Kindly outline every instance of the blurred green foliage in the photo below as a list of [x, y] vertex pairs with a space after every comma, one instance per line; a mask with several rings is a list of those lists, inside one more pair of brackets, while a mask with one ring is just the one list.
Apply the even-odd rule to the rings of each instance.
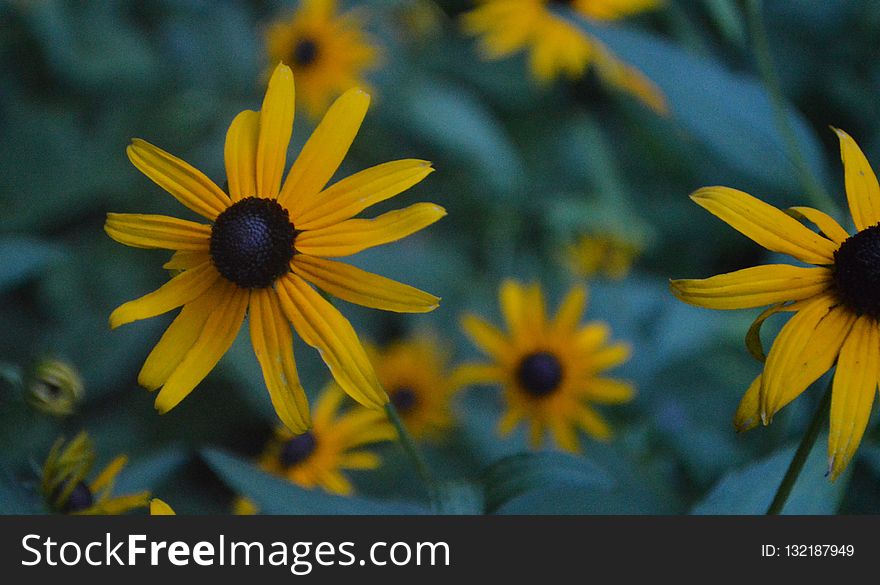
[[[339, 176], [388, 160], [411, 157], [430, 159], [439, 171], [386, 208], [429, 199], [449, 209], [447, 219], [403, 242], [361, 253], [354, 263], [437, 294], [444, 299], [434, 314], [401, 316], [350, 306], [341, 307], [363, 338], [380, 344], [427, 325], [451, 343], [456, 363], [476, 354], [458, 329], [458, 317], [467, 310], [498, 320], [496, 293], [502, 277], [543, 281], [555, 306], [574, 279], [564, 268], [562, 249], [576, 234], [603, 228], [647, 243], [633, 273], [621, 282], [593, 281], [587, 319], [608, 321], [617, 339], [630, 341], [635, 351], [619, 375], [635, 382], [640, 393], [631, 404], [602, 410], [615, 426], [615, 438], [605, 445], [583, 437], [584, 453], [578, 457], [549, 452], [528, 455], [522, 433], [501, 440], [493, 430], [503, 404], [493, 388], [466, 389], [456, 400], [457, 427], [443, 442], [424, 446], [430, 464], [444, 482], [445, 511], [464, 513], [760, 513], [773, 492], [819, 396], [811, 390], [780, 414], [772, 426], [737, 436], [731, 422], [738, 400], [761, 367], [748, 356], [741, 339], [756, 311], [719, 314], [680, 305], [666, 290], [669, 277], [704, 277], [766, 261], [767, 253], [691, 204], [687, 193], [707, 184], [731, 185], [779, 205], [805, 204], [799, 178], [774, 123], [767, 95], [756, 75], [741, 5], [733, 0], [682, 0], [609, 30], [583, 25], [656, 82], [670, 100], [671, 117], [661, 118], [628, 96], [601, 86], [594, 77], [540, 87], [528, 78], [524, 58], [482, 62], [455, 20], [469, 1], [438, 2], [436, 28], [417, 32], [406, 12], [429, 5], [429, 0], [359, 2], [370, 15], [369, 30], [384, 46], [385, 64], [369, 78], [378, 91], [373, 106]], [[381, 446], [382, 468], [351, 474], [359, 495], [349, 499], [304, 490], [259, 472], [249, 463], [270, 435], [275, 418], [245, 332], [211, 375], [174, 412], [159, 418], [135, 374], [169, 317], [108, 331], [107, 318], [113, 307], [153, 289], [166, 279], [161, 254], [113, 244], [101, 229], [106, 211], [180, 214], [184, 210], [128, 163], [124, 149], [132, 137], [143, 137], [193, 164], [223, 184], [223, 142], [227, 125], [239, 110], [259, 107], [264, 84], [263, 29], [292, 2], [217, 0], [0, 1], [0, 457], [0, 513], [42, 512], [35, 491], [39, 468], [56, 436], [89, 430], [99, 449], [99, 466], [121, 451], [132, 457], [117, 491], [150, 489], [182, 513], [229, 512], [233, 494], [247, 494], [270, 513], [424, 513], [424, 490], [397, 444]], [[811, 2], [776, 0], [765, 10], [770, 40], [800, 144], [814, 173], [843, 206], [842, 170], [829, 124], [844, 128], [857, 139], [875, 166], [880, 165], [880, 5], [874, 0]], [[880, 434], [875, 416], [850, 472], [831, 485], [824, 476], [824, 444], [820, 439], [786, 512], [859, 513], [880, 511]], [[86, 397], [75, 415], [57, 420], [26, 405], [18, 377], [45, 354], [65, 359], [82, 371]], [[314, 351], [297, 351], [301, 379], [309, 393], [317, 392], [329, 377]], [[292, 153], [306, 140], [312, 124], [302, 113], [296, 121]]]

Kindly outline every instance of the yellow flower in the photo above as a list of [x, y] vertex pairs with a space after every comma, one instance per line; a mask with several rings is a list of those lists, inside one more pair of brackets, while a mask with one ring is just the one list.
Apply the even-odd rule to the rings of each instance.
[[150, 502], [150, 515], [176, 515], [175, 511], [165, 502], [158, 498], [153, 498]]
[[[778, 311], [794, 312], [794, 316], [784, 325], [768, 353], [762, 374], [749, 386], [733, 421], [739, 430], [749, 430], [761, 422], [768, 425], [776, 413], [837, 363], [833, 381], [828, 451], [830, 475], [835, 478], [849, 465], [867, 425], [880, 373], [878, 320], [880, 313], [880, 188], [875, 174], [855, 141], [842, 130], [836, 130], [840, 141], [849, 209], [857, 232], [852, 236], [827, 214], [809, 207], [793, 207], [786, 213], [743, 192], [721, 186], [700, 189], [690, 196], [696, 203], [766, 249], [788, 255], [813, 267], [778, 264], [756, 266], [702, 280], [672, 280], [672, 293], [687, 303], [713, 309], [741, 309], [771, 305], [757, 319], [748, 339], [753, 352], [763, 357], [756, 334], [765, 319]], [[808, 220], [818, 228], [818, 234], [797, 220]]]
[[466, 315], [461, 322], [464, 330], [473, 341], [493, 362], [486, 364], [464, 364], [457, 375], [464, 384], [502, 384], [508, 408], [498, 427], [502, 435], [509, 434], [521, 420], [528, 420], [531, 447], [536, 448], [542, 444], [544, 430], [548, 429], [560, 447], [573, 453], [580, 450], [575, 428], [581, 428], [596, 439], [607, 440], [611, 435], [611, 428], [589, 403], [622, 403], [632, 399], [634, 390], [631, 384], [600, 375], [628, 360], [631, 349], [626, 343], [607, 343], [611, 331], [604, 322], [591, 322], [581, 327], [579, 323], [586, 304], [587, 293], [585, 287], [575, 286], [563, 301], [555, 318], [547, 319], [542, 291], [539, 285], [523, 286], [513, 281], [505, 281], [500, 288], [500, 303], [508, 329], [506, 333], [476, 316]]
[[95, 456], [93, 444], [85, 432], [81, 432], [65, 446], [63, 439], [59, 439], [52, 447], [43, 467], [41, 486], [41, 491], [49, 508], [55, 512], [66, 514], [89, 515], [118, 515], [134, 509], [147, 507], [149, 499], [149, 492], [145, 491], [136, 494], [112, 497], [113, 488], [117, 476], [127, 463], [127, 458], [124, 454], [116, 457], [89, 483], [86, 479], [94, 466]]
[[451, 400], [458, 387], [453, 379], [446, 372], [447, 357], [438, 345], [439, 341], [432, 336], [424, 334], [411, 340], [395, 342], [382, 350], [374, 349], [370, 352], [379, 380], [388, 393], [407, 429], [413, 436], [420, 439], [435, 438], [452, 425]]
[[529, 51], [529, 66], [533, 76], [544, 84], [563, 74], [573, 79], [582, 76], [590, 65], [595, 65], [597, 74], [607, 83], [631, 93], [657, 112], [664, 114], [667, 110], [665, 98], [656, 86], [640, 72], [616, 58], [603, 44], [552, 12], [551, 4], [565, 4], [584, 17], [597, 21], [611, 21], [655, 8], [661, 0], [575, 0], [564, 2], [549, 0], [478, 0], [478, 7], [463, 16], [463, 26], [467, 33], [481, 37], [480, 48], [484, 57], [493, 60], [507, 57], [526, 49]]
[[600, 274], [615, 280], [623, 278], [628, 274], [635, 259], [640, 252], [640, 248], [632, 242], [613, 234], [580, 235], [575, 242], [566, 247], [565, 254], [565, 262], [572, 273], [579, 277], [586, 278]]
[[326, 257], [341, 257], [403, 238], [445, 216], [445, 209], [431, 203], [420, 203], [370, 219], [351, 219], [367, 207], [395, 196], [425, 178], [433, 170], [426, 160], [399, 160], [367, 169], [324, 188], [342, 161], [366, 113], [370, 96], [357, 89], [349, 90], [332, 105], [281, 183], [294, 114], [294, 85], [291, 70], [281, 63], [271, 78], [261, 112], [246, 110], [234, 119], [226, 136], [225, 159], [229, 190], [228, 194], [193, 166], [137, 138], [128, 149], [129, 158], [136, 167], [189, 208], [212, 222], [208, 225], [161, 215], [109, 214], [104, 230], [115, 240], [129, 246], [175, 250], [165, 268], [182, 268], [183, 272], [152, 293], [118, 307], [110, 316], [111, 328], [183, 307], [145, 362], [138, 379], [141, 386], [159, 391], [155, 405], [164, 414], [181, 402], [210, 371], [231, 345], [248, 312], [251, 340], [279, 419], [296, 433], [309, 427], [308, 403], [297, 377], [290, 323], [305, 342], [318, 350], [339, 385], [360, 403], [380, 409], [388, 400], [351, 324], [308, 283], [342, 299], [369, 307], [400, 312], [427, 312], [437, 307], [438, 297]]
[[378, 468], [381, 459], [375, 454], [363, 449], [366, 445], [397, 439], [397, 433], [388, 421], [384, 412], [356, 406], [343, 412], [339, 413], [345, 394], [334, 384], [330, 384], [316, 402], [313, 427], [304, 433], [294, 434], [284, 427], [277, 427], [275, 435], [258, 460], [258, 465], [267, 472], [286, 478], [291, 482], [307, 489], [319, 487], [333, 494], [348, 495], [353, 491], [352, 485], [342, 472], [347, 469], [366, 470]]
[[299, 97], [311, 117], [316, 119], [325, 110], [330, 101], [353, 86], [368, 87], [362, 77], [364, 72], [375, 67], [380, 54], [373, 40], [363, 32], [361, 19], [356, 11], [339, 14], [336, 0], [303, 0], [298, 9], [291, 17], [277, 21], [268, 28], [266, 35], [267, 52], [271, 63], [283, 62], [292, 68], [298, 83]]
[[28, 388], [27, 401], [37, 409], [48, 414], [61, 417], [71, 415], [83, 396], [84, 385], [81, 377], [77, 370], [70, 364], [60, 360], [48, 358], [39, 361], [35, 367]]

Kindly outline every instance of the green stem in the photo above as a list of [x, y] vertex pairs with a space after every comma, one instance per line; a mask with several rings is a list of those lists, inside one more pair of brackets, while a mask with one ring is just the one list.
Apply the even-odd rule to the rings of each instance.
[[803, 437], [767, 511], [766, 515], [777, 515], [781, 513], [820, 432], [822, 426], [830, 408], [832, 391], [832, 379], [830, 379], [824, 394]]
[[753, 48], [759, 71], [766, 89], [770, 97], [776, 126], [784, 141], [792, 161], [796, 168], [802, 184], [813, 205], [839, 217], [839, 209], [814, 174], [800, 148], [795, 134], [790, 123], [785, 100], [777, 74], [773, 64], [762, 13], [763, 0], [746, 0], [746, 11], [752, 38]]
[[440, 508], [440, 493], [435, 479], [429, 467], [420, 452], [413, 439], [405, 427], [394, 405], [390, 402], [385, 405], [385, 409], [389, 420], [397, 431], [401, 445], [409, 457], [426, 487], [432, 507], [435, 512], [439, 512]]

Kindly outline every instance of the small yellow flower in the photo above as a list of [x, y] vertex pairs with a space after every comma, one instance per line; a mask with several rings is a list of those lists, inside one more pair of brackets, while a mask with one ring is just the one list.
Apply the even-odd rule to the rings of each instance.
[[112, 496], [113, 487], [117, 476], [127, 463], [127, 458], [124, 454], [116, 457], [89, 483], [86, 479], [94, 465], [96, 455], [92, 442], [85, 432], [81, 432], [65, 446], [63, 439], [56, 441], [50, 451], [43, 468], [41, 484], [41, 492], [49, 508], [55, 512], [65, 514], [92, 515], [117, 515], [139, 508], [145, 508], [148, 504], [150, 494], [146, 491], [135, 494], [122, 496]]
[[285, 478], [291, 482], [307, 489], [318, 487], [337, 495], [351, 495], [353, 487], [342, 471], [347, 470], [368, 470], [377, 468], [381, 462], [379, 456], [364, 449], [367, 445], [397, 439], [396, 431], [388, 421], [384, 411], [374, 410], [356, 406], [340, 413], [345, 394], [334, 384], [330, 384], [316, 402], [312, 429], [301, 434], [294, 434], [284, 427], [278, 427], [274, 437], [268, 444], [257, 462], [263, 470]]
[[176, 515], [175, 511], [165, 502], [158, 498], [153, 498], [150, 502], [150, 515], [158, 516], [159, 515]]
[[71, 364], [57, 359], [42, 359], [36, 364], [28, 386], [28, 402], [37, 409], [50, 415], [62, 417], [72, 414], [76, 406], [82, 399], [84, 386], [81, 376]]
[[[771, 305], [757, 319], [751, 331], [756, 333], [765, 319], [777, 312], [794, 312], [794, 316], [783, 326], [766, 357], [763, 372], [750, 385], [733, 420], [738, 430], [749, 430], [760, 423], [769, 424], [776, 413], [837, 364], [833, 380], [828, 455], [832, 480], [844, 471], [858, 447], [866, 427], [880, 376], [880, 326], [880, 187], [873, 170], [855, 141], [846, 133], [838, 129], [849, 209], [857, 232], [852, 236], [824, 212], [808, 207], [793, 207], [786, 213], [743, 192], [725, 187], [706, 187], [690, 195], [697, 204], [770, 251], [789, 255], [813, 267], [778, 264], [757, 266], [700, 280], [672, 280], [671, 289], [679, 299], [697, 306], [715, 309], [743, 309]], [[819, 234], [797, 220], [807, 220], [818, 228]], [[752, 351], [762, 357], [763, 352], [751, 338]]]
[[544, 84], [563, 74], [573, 79], [582, 76], [590, 65], [595, 65], [597, 74], [607, 83], [631, 93], [657, 112], [664, 114], [667, 110], [665, 98], [658, 88], [640, 72], [616, 58], [601, 42], [583, 32], [551, 11], [551, 4], [564, 4], [588, 19], [599, 21], [611, 21], [652, 9], [660, 4], [660, 0], [574, 0], [563, 2], [552, 0], [478, 0], [478, 7], [463, 16], [463, 26], [467, 33], [481, 37], [480, 48], [484, 57], [491, 60], [508, 57], [525, 49], [529, 49], [529, 66], [533, 76]]
[[397, 195], [424, 179], [433, 170], [426, 160], [400, 160], [372, 167], [325, 187], [341, 163], [362, 122], [371, 99], [359, 89], [350, 90], [335, 102], [301, 151], [282, 183], [294, 112], [294, 82], [290, 68], [280, 63], [271, 79], [261, 112], [246, 110], [234, 119], [227, 134], [225, 156], [229, 193], [191, 165], [140, 139], [127, 148], [131, 163], [185, 205], [211, 222], [206, 224], [159, 215], [109, 213], [104, 230], [115, 240], [128, 246], [174, 250], [174, 254], [165, 267], [184, 269], [156, 291], [118, 307], [110, 316], [111, 328], [183, 307], [146, 360], [137, 380], [150, 391], [160, 389], [154, 405], [163, 415], [180, 403], [213, 368], [231, 345], [248, 314], [251, 340], [277, 415], [295, 433], [309, 428], [308, 403], [297, 376], [290, 324], [305, 342], [318, 350], [339, 385], [359, 403], [381, 409], [388, 399], [350, 322], [308, 283], [344, 300], [372, 308], [401, 312], [426, 312], [438, 307], [438, 297], [327, 257], [343, 257], [406, 237], [445, 216], [445, 209], [430, 203], [420, 203], [370, 219], [353, 218], [366, 208]]
[[337, 0], [303, 0], [298, 9], [291, 17], [276, 21], [268, 29], [266, 35], [266, 46], [270, 63], [282, 62], [291, 67], [297, 80], [300, 100], [312, 118], [317, 118], [324, 112], [330, 101], [352, 87], [368, 87], [363, 78], [364, 73], [378, 65], [379, 53], [374, 41], [364, 33], [360, 10], [338, 14]]
[[629, 272], [635, 259], [640, 251], [640, 247], [632, 242], [614, 234], [587, 234], [579, 236], [576, 241], [567, 246], [565, 250], [565, 261], [570, 271], [578, 277], [585, 278], [601, 275], [616, 280], [624, 278]]
[[451, 399], [459, 387], [446, 370], [447, 356], [439, 346], [439, 341], [429, 334], [423, 334], [410, 340], [398, 341], [381, 350], [375, 349], [369, 351], [379, 379], [389, 395], [408, 431], [418, 439], [436, 438], [452, 425]]
[[603, 377], [602, 373], [627, 361], [632, 351], [626, 343], [607, 343], [611, 331], [604, 322], [592, 322], [580, 327], [580, 320], [586, 304], [586, 288], [575, 286], [563, 301], [555, 318], [547, 319], [542, 291], [539, 285], [523, 286], [513, 281], [505, 281], [500, 288], [500, 303], [508, 329], [506, 333], [476, 316], [466, 315], [461, 322], [464, 330], [473, 341], [492, 361], [485, 364], [464, 364], [457, 375], [464, 384], [502, 384], [508, 408], [498, 425], [501, 435], [509, 434], [521, 420], [528, 420], [530, 443], [533, 448], [539, 448], [547, 428], [560, 448], [576, 453], [581, 449], [575, 429], [580, 428], [595, 438], [605, 441], [611, 437], [611, 428], [591, 406], [590, 402], [610, 404], [626, 402], [632, 399], [635, 391], [630, 383]]

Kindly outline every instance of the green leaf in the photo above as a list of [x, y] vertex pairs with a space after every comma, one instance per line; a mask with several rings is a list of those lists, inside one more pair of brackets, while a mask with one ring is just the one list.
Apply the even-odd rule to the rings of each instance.
[[[597, 26], [579, 17], [571, 11], [564, 11], [565, 17], [586, 33], [599, 39], [618, 57], [642, 72], [657, 85], [666, 97], [672, 117], [698, 139], [710, 147], [733, 167], [769, 184], [793, 188], [800, 186], [798, 169], [788, 156], [785, 144], [775, 125], [772, 104], [761, 83], [755, 78], [731, 72], [715, 61], [691, 54], [667, 41], [642, 32]], [[821, 147], [812, 129], [798, 112], [789, 107], [788, 116], [799, 145], [810, 167], [823, 181], [828, 176]]]
[[33, 277], [64, 256], [62, 249], [58, 246], [32, 238], [20, 237], [8, 237], [0, 240], [0, 257], [4, 258], [0, 266], [0, 291], [11, 288]]
[[217, 449], [204, 449], [201, 455], [207, 463], [232, 490], [254, 501], [262, 513], [282, 515], [321, 514], [333, 515], [428, 514], [428, 509], [417, 504], [406, 502], [379, 501], [356, 497], [344, 497], [330, 494], [318, 489], [310, 490], [302, 488], [286, 480], [267, 473], [247, 461]]
[[447, 483], [440, 485], [440, 513], [451, 515], [475, 515], [482, 514], [485, 508], [485, 498], [482, 486], [469, 482], [460, 481]]
[[[764, 514], [770, 504], [795, 452], [795, 446], [790, 446], [744, 468], [730, 472], [714, 487], [706, 497], [691, 510], [692, 514], [706, 515], [719, 514]], [[819, 437], [807, 460], [783, 510], [787, 514], [832, 514], [836, 512], [844, 494], [850, 471], [833, 482], [827, 478], [827, 435]]]
[[483, 474], [482, 482], [485, 493], [485, 510], [490, 513], [497, 511], [508, 502], [520, 496], [537, 492], [544, 493], [551, 485], [553, 490], [572, 488], [576, 490], [607, 491], [614, 485], [613, 480], [604, 472], [588, 460], [563, 453], [552, 452], [520, 454], [505, 458], [490, 466]]
[[139, 457], [131, 462], [120, 474], [115, 487], [115, 493], [119, 494], [136, 492], [146, 490], [153, 492], [166, 481], [173, 474], [184, 466], [189, 458], [189, 454], [186, 450], [176, 447], [171, 447], [158, 450], [150, 455]]

